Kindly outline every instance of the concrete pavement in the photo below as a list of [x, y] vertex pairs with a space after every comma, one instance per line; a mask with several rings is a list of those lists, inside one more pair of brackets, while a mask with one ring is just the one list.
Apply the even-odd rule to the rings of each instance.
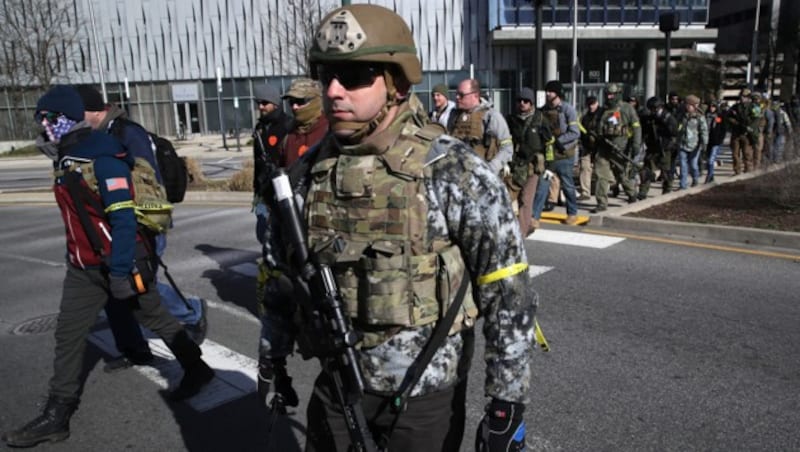
[[[629, 213], [639, 211], [684, 196], [695, 194], [716, 186], [749, 179], [764, 173], [780, 169], [783, 165], [773, 166], [765, 170], [733, 176], [727, 146], [721, 157], [723, 165], [715, 170], [715, 182], [664, 195], [660, 195], [660, 187], [654, 184], [647, 199], [629, 205], [623, 198], [609, 198], [609, 209], [601, 214], [592, 214], [588, 212], [596, 206], [593, 199], [587, 203], [579, 203], [579, 215], [587, 215], [589, 219], [587, 226], [655, 235], [726, 242], [730, 243], [800, 250], [800, 233], [774, 231], [759, 229], [646, 219], [624, 216]], [[240, 137], [241, 151], [237, 151], [235, 138], [226, 137], [227, 151], [223, 145], [222, 135], [193, 135], [182, 141], [172, 140], [180, 156], [199, 158], [251, 157], [250, 133], [242, 133]], [[184, 203], [200, 203], [250, 205], [252, 194], [245, 192], [188, 191]], [[53, 202], [52, 194], [46, 191], [0, 193], [0, 204], [48, 204]], [[0, 168], [49, 167], [50, 161], [41, 155], [34, 157], [0, 158]], [[556, 207], [555, 211], [543, 214], [543, 223], [561, 223], [564, 207]]]

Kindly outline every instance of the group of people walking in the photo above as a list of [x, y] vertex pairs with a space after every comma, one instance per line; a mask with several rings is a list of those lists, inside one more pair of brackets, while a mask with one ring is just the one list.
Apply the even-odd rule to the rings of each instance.
[[[266, 408], [279, 411], [301, 403], [286, 366], [296, 347], [304, 357], [318, 357], [323, 365], [307, 404], [307, 451], [345, 451], [357, 441], [359, 450], [460, 450], [466, 420], [466, 387], [474, 349], [476, 320], [483, 317], [486, 409], [476, 431], [476, 451], [523, 451], [526, 434], [525, 412], [530, 403], [538, 295], [532, 287], [523, 237], [537, 228], [543, 211], [563, 191], [568, 225], [577, 223], [577, 202], [590, 200], [594, 178], [595, 213], [608, 209], [608, 192], [619, 184], [630, 203], [646, 197], [651, 183], [661, 180], [663, 193], [670, 192], [679, 164], [680, 190], [699, 183], [700, 156], [709, 163], [705, 182], [713, 182], [715, 161], [726, 132], [731, 130], [735, 173], [755, 170], [764, 156], [780, 162], [784, 138], [792, 126], [781, 109], [768, 116], [750, 92], [726, 113], [713, 103], [704, 112], [696, 95], [675, 104], [651, 97], [641, 109], [623, 100], [620, 85], [607, 84], [602, 101], [591, 96], [582, 115], [563, 100], [563, 86], [555, 79], [545, 84], [545, 104], [538, 109], [532, 88], [520, 89], [513, 113], [504, 117], [482, 95], [478, 79], [461, 80], [451, 102], [447, 85], [433, 87], [431, 112], [425, 112], [411, 89], [423, 76], [409, 25], [396, 13], [377, 5], [361, 4], [340, 7], [323, 17], [312, 41], [308, 76], [295, 79], [284, 94], [267, 84], [254, 87], [258, 119], [253, 135], [255, 231], [262, 251], [256, 293], [262, 327], [258, 343], [258, 394]], [[132, 174], [136, 155], [152, 158], [152, 140], [139, 125], [128, 123], [124, 133], [115, 137], [110, 125], [122, 115], [96, 120], [91, 112], [97, 95], [83, 96], [72, 87], [56, 86], [38, 100], [35, 119], [43, 128], [40, 146], [54, 160], [54, 190], [67, 231], [68, 262], [56, 335], [55, 370], [44, 412], [27, 425], [2, 435], [9, 446], [28, 446], [69, 437], [69, 421], [79, 402], [80, 370], [87, 335], [100, 309], [111, 305], [163, 338], [184, 369], [184, 376], [172, 394], [176, 402], [196, 395], [214, 378], [214, 371], [202, 359], [199, 345], [161, 304], [154, 275], [141, 274], [157, 265], [159, 234], [147, 234], [139, 228]], [[329, 314], [300, 298], [298, 288], [320, 267], [330, 271], [333, 301], [342, 303], [344, 315], [334, 320], [354, 333], [331, 338]], [[143, 364], [153, 358], [139, 336], [118, 345], [131, 364]], [[330, 369], [348, 365], [357, 381], [342, 382]], [[286, 203], [304, 220], [301, 228], [286, 223]], [[290, 192], [272, 182], [288, 174]], [[353, 351], [346, 359], [331, 356], [346, 347]], [[100, 246], [93, 246], [91, 235], [101, 236]], [[305, 256], [291, 239], [302, 240]], [[635, 159], [644, 145], [643, 165]], [[283, 112], [284, 101], [291, 107], [291, 116]]]

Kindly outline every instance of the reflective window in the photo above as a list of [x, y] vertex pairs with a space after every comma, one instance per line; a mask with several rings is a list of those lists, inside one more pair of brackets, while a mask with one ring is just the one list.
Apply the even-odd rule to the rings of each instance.
[[[678, 12], [681, 24], [706, 24], [708, 19], [709, 0], [578, 0], [578, 20], [581, 25], [620, 25], [657, 24], [659, 15], [666, 12]], [[492, 12], [496, 11], [500, 14], [490, 16], [490, 27], [509, 25], [514, 26], [529, 26], [535, 23], [535, 8], [531, 0], [489, 0], [489, 7]], [[543, 5], [543, 18], [545, 25], [558, 26], [571, 25], [573, 14], [571, 10], [574, 0], [544, 0]]]

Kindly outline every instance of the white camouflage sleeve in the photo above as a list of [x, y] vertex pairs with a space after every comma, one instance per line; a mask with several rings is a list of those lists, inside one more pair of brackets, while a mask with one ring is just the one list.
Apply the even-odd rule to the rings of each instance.
[[523, 242], [507, 191], [492, 169], [458, 140], [443, 135], [434, 145], [439, 147], [444, 156], [431, 165], [432, 176], [428, 181], [430, 209], [439, 209], [441, 214], [430, 226], [430, 234], [447, 236], [460, 247], [471, 277], [476, 301], [484, 321], [486, 373], [485, 388], [486, 395], [500, 400], [525, 403], [530, 386], [534, 338], [534, 319], [537, 296], [531, 285]]

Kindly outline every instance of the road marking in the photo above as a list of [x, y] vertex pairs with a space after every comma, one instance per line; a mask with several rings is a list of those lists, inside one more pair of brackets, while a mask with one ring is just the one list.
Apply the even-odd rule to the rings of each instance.
[[676, 245], [680, 245], [697, 248], [707, 249], [753, 255], [767, 257], [772, 257], [791, 260], [800, 260], [800, 255], [754, 250], [730, 246], [717, 245], [680, 240], [621, 233], [614, 233], [607, 231], [596, 231], [592, 229], [586, 229], [585, 232], [593, 234], [606, 234], [626, 238]]
[[42, 264], [55, 267], [65, 267], [66, 263], [62, 262], [58, 262], [42, 259], [36, 258], [20, 255], [11, 254], [3, 252], [0, 252], [0, 257], [19, 260], [26, 262]]
[[576, 246], [600, 249], [606, 248], [625, 240], [625, 238], [615, 237], [596, 234], [592, 234], [572, 232], [548, 229], [537, 229], [532, 235], [528, 236], [527, 240]]
[[[257, 361], [227, 348], [210, 340], [206, 339], [201, 347], [204, 359], [215, 371], [215, 377], [199, 394], [186, 401], [192, 408], [199, 412], [204, 412], [252, 393], [256, 390], [256, 377]], [[153, 366], [134, 366], [135, 370], [164, 390], [168, 390], [171, 381], [173, 386], [177, 385], [183, 374], [181, 367], [163, 341], [146, 332], [148, 342], [152, 352], [157, 357]], [[93, 333], [88, 337], [91, 342], [109, 355], [118, 356], [112, 334], [108, 328]]]
[[529, 265], [529, 273], [532, 278], [535, 277], [539, 276], [553, 269], [554, 267], [543, 266], [533, 265]]
[[248, 311], [242, 308], [229, 304], [206, 300], [207, 305], [212, 308], [220, 310], [240, 319], [253, 323], [260, 324], [260, 320]]

